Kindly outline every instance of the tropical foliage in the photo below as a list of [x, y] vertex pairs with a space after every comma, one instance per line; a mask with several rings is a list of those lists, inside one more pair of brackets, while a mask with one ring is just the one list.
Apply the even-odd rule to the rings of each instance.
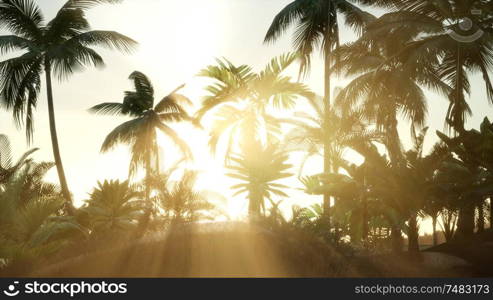
[[[138, 70], [130, 74], [132, 89], [124, 92], [121, 102], [104, 102], [89, 109], [92, 113], [129, 118], [107, 134], [100, 152], [109, 152], [119, 145], [128, 146], [130, 155], [128, 180], [100, 180], [80, 206], [74, 205], [62, 164], [56, 129], [52, 77], [67, 79], [75, 72], [90, 66], [103, 67], [103, 59], [92, 47], [100, 46], [129, 53], [136, 45], [135, 41], [117, 32], [91, 30], [85, 13], [98, 4], [121, 2], [116, 0], [68, 0], [51, 21], [47, 21], [34, 0], [0, 0], [0, 27], [11, 33], [0, 37], [0, 55], [8, 57], [0, 62], [0, 99], [3, 107], [11, 113], [16, 124], [25, 127], [28, 144], [33, 140], [34, 112], [38, 104], [44, 74], [54, 162], [36, 162], [37, 147], [19, 155], [15, 154], [6, 135], [0, 135], [0, 271], [10, 275], [29, 274], [39, 264], [99, 250], [110, 242], [131, 242], [189, 228], [232, 218], [199, 181], [205, 178], [192, 159], [191, 136], [174, 125], [187, 122], [209, 135], [209, 149], [193, 149], [195, 153], [210, 151], [211, 156], [224, 152], [224, 174], [232, 181], [229, 202], [243, 201], [248, 208], [237, 218], [269, 232], [301, 239], [306, 235], [347, 257], [364, 253], [363, 257], [407, 251], [415, 259], [421, 252], [420, 234], [429, 229], [435, 247], [443, 237], [449, 246], [473, 242], [493, 226], [493, 123], [486, 117], [477, 129], [470, 127], [466, 118], [472, 114], [469, 97], [472, 92], [472, 75], [481, 74], [487, 101], [493, 102], [493, 86], [489, 75], [493, 69], [492, 6], [486, 1], [442, 0], [295, 0], [280, 11], [267, 31], [264, 42], [274, 42], [294, 26], [294, 52], [274, 57], [261, 70], [223, 58], [197, 72], [198, 77], [207, 80], [202, 101], [198, 104], [182, 94], [185, 85], [180, 86], [160, 100], [155, 98], [155, 88], [148, 77]], [[448, 132], [431, 133], [428, 126], [430, 95], [446, 99], [447, 109], [444, 119]], [[318, 96], [303, 80], [311, 71], [313, 53], [322, 52], [324, 69], [323, 96]], [[161, 154], [159, 139], [161, 134], [177, 147], [182, 157], [172, 167]], [[356, 38], [346, 43], [341, 43], [340, 30], [344, 25], [356, 31]], [[55, 166], [60, 184], [48, 182], [48, 173]], [[384, 13], [378, 18], [365, 11], [363, 7], [379, 8]], [[298, 81], [291, 76], [293, 67], [300, 68]], [[338, 75], [341, 87], [334, 88], [331, 79]], [[402, 128], [410, 128], [410, 140], [403, 137]], [[314, 167], [305, 167], [309, 159], [320, 163]]]

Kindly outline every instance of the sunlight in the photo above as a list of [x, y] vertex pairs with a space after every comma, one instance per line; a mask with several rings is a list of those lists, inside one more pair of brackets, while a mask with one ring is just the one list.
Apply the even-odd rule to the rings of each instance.
[[[51, 0], [0, 0], [0, 99], [2, 126], [0, 141], [0, 277], [49, 275], [83, 277], [90, 275], [149, 276], [211, 276], [376, 277], [403, 276], [478, 277], [493, 274], [493, 260], [488, 245], [493, 243], [493, 123], [489, 118], [493, 113], [493, 88], [490, 77], [493, 66], [491, 33], [493, 9], [488, 1], [447, 0], [447, 10], [432, 0], [424, 6], [399, 4], [399, 0], [377, 1], [335, 0]], [[456, 260], [441, 268], [434, 259], [449, 256]]]
[[[239, 219], [245, 215], [246, 201], [241, 197], [232, 197], [230, 187], [235, 182], [226, 176], [227, 171], [224, 167], [222, 159], [213, 157], [208, 150], [208, 134], [200, 129], [195, 128], [191, 125], [178, 124], [174, 126], [183, 138], [188, 144], [193, 153], [194, 158], [194, 162], [184, 162], [179, 169], [190, 168], [199, 172], [196, 185], [198, 190], [210, 193], [214, 191], [217, 195], [213, 201], [226, 213], [228, 218], [234, 220]], [[158, 144], [160, 147], [160, 159], [161, 171], [165, 171], [181, 159], [180, 151], [170, 143], [169, 139], [163, 134], [158, 131]]]

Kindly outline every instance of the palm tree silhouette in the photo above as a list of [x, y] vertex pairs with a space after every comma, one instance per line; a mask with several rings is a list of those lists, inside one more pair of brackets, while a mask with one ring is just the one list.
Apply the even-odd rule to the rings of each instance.
[[280, 180], [292, 176], [289, 170], [292, 166], [287, 163], [288, 158], [288, 154], [282, 151], [277, 144], [272, 144], [264, 146], [258, 141], [241, 145], [241, 152], [232, 156], [232, 163], [226, 167], [231, 171], [227, 175], [242, 182], [230, 188], [236, 190], [235, 196], [244, 193], [248, 193], [249, 207], [249, 216], [253, 217], [260, 216], [261, 212], [265, 210], [265, 199], [272, 199], [273, 195], [289, 197], [283, 190], [288, 187], [278, 182]]
[[399, 115], [409, 120], [414, 128], [423, 126], [425, 122], [427, 113], [427, 101], [421, 83], [427, 83], [443, 91], [447, 91], [448, 86], [439, 80], [425, 82], [424, 75], [413, 73], [399, 62], [389, 63], [395, 51], [384, 42], [374, 41], [364, 37], [357, 41], [340, 47], [337, 51], [341, 58], [335, 69], [348, 77], [354, 78], [348, 85], [341, 90], [336, 99], [336, 105], [341, 106], [343, 110], [358, 110], [367, 121], [376, 125], [378, 129], [385, 133], [387, 138], [383, 141], [387, 148], [391, 161], [395, 165], [403, 162], [403, 151], [397, 127]]
[[29, 157], [34, 153], [39, 149], [36, 148], [29, 150], [22, 155], [18, 160], [14, 162], [13, 157], [13, 153], [9, 137], [3, 134], [0, 134], [0, 184], [6, 182], [13, 176], [25, 165], [33, 160]]
[[381, 140], [382, 134], [375, 130], [369, 129], [363, 111], [354, 109], [343, 110], [338, 107], [331, 107], [328, 118], [325, 114], [325, 102], [321, 96], [315, 96], [307, 100], [313, 111], [312, 113], [304, 112], [295, 112], [292, 119], [282, 119], [283, 122], [296, 126], [284, 136], [285, 143], [285, 147], [293, 151], [302, 151], [306, 153], [305, 161], [309, 157], [316, 155], [323, 155], [325, 141], [330, 141], [330, 145], [329, 149], [331, 165], [335, 166], [333, 171], [337, 172], [337, 165], [344, 161], [343, 156], [344, 150], [355, 142], [377, 140]]
[[[451, 86], [451, 91], [446, 95], [450, 103], [446, 118], [446, 124], [459, 133], [464, 131], [464, 124], [468, 115], [473, 114], [466, 99], [466, 95], [470, 94], [471, 90], [469, 78], [471, 73], [480, 73], [483, 77], [489, 103], [493, 102], [493, 86], [491, 82], [490, 73], [492, 69], [491, 22], [489, 11], [491, 11], [491, 4], [484, 1], [464, 1], [460, 0], [440, 1], [419, 0], [415, 1], [383, 0], [376, 3], [389, 8], [393, 11], [386, 14], [368, 28], [370, 33], [384, 39], [395, 41], [394, 37], [407, 38], [406, 45], [395, 58], [407, 64], [408, 69], [434, 77], [438, 77]], [[471, 30], [464, 32], [461, 23], [466, 18], [471, 21]], [[471, 39], [461, 40], [456, 38], [454, 34], [470, 35]], [[430, 73], [423, 69], [433, 66], [436, 71]], [[481, 30], [482, 34], [476, 37], [473, 33]]]
[[86, 201], [86, 205], [81, 208], [81, 212], [87, 215], [89, 228], [93, 231], [93, 234], [107, 237], [108, 234], [114, 234], [115, 232], [128, 230], [136, 226], [138, 220], [142, 213], [141, 194], [127, 181], [122, 182], [118, 181], [106, 181], [99, 182], [90, 195], [90, 199]]
[[[300, 73], [306, 73], [310, 68], [311, 56], [316, 49], [320, 48], [325, 60], [324, 88], [325, 114], [327, 119], [329, 118], [331, 102], [331, 79], [332, 53], [334, 49], [338, 47], [340, 43], [339, 36], [339, 30], [338, 13], [341, 13], [345, 18], [345, 23], [360, 33], [363, 31], [367, 24], [374, 20], [374, 16], [362, 10], [347, 0], [295, 0], [285, 7], [274, 19], [265, 37], [265, 42], [274, 42], [293, 25], [296, 25], [296, 30], [294, 34], [294, 47], [301, 56], [302, 62], [300, 69]], [[328, 173], [332, 171], [330, 163], [330, 146], [329, 141], [325, 141], [324, 148], [324, 172]], [[327, 219], [331, 217], [329, 215], [330, 205], [330, 195], [324, 194], [324, 208]], [[329, 228], [331, 220], [327, 220]]]
[[178, 181], [172, 182], [170, 178], [172, 171], [160, 176], [153, 178], [153, 187], [157, 193], [155, 199], [157, 203], [166, 213], [166, 222], [174, 223], [189, 222], [195, 222], [199, 220], [214, 220], [214, 211], [217, 209], [213, 203], [208, 201], [206, 192], [195, 189], [198, 172], [191, 170], [185, 170]]
[[148, 207], [148, 213], [150, 213], [150, 188], [149, 183], [153, 172], [151, 164], [153, 154], [156, 161], [155, 173], [159, 173], [159, 162], [157, 140], [157, 129], [163, 133], [180, 148], [184, 157], [191, 160], [192, 154], [187, 144], [167, 123], [192, 120], [181, 104], [191, 104], [191, 100], [176, 92], [184, 86], [181, 86], [165, 97], [155, 105], [154, 94], [154, 89], [150, 81], [143, 73], [136, 71], [130, 75], [129, 79], [133, 81], [135, 91], [126, 91], [123, 102], [108, 102], [97, 105], [88, 110], [93, 113], [111, 115], [122, 115], [134, 118], [118, 126], [107, 136], [101, 147], [102, 152], [108, 152], [120, 143], [130, 145], [132, 154], [129, 170], [129, 176], [133, 176], [141, 165], [146, 169], [146, 178], [145, 197]]
[[[237, 66], [226, 60], [218, 60], [218, 65], [210, 66], [200, 72], [198, 75], [216, 80], [214, 84], [205, 88], [210, 93], [203, 102], [202, 107], [197, 113], [196, 119], [201, 120], [207, 113], [214, 111], [215, 118], [211, 131], [209, 143], [212, 152], [215, 153], [219, 142], [225, 134], [229, 134], [226, 153], [226, 160], [228, 160], [233, 149], [240, 142], [250, 143], [255, 140], [268, 140], [277, 139], [281, 133], [280, 129], [281, 125], [280, 119], [267, 112], [268, 108], [280, 108], [289, 109], [294, 106], [298, 97], [310, 98], [314, 96], [304, 84], [297, 82], [292, 82], [290, 77], [282, 74], [298, 57], [294, 54], [286, 54], [271, 60], [264, 70], [258, 73], [252, 72], [251, 68], [245, 65]], [[239, 136], [241, 140], [234, 140]]]
[[0, 0], [0, 26], [5, 27], [13, 34], [0, 36], [0, 53], [9, 53], [13, 51], [20, 51], [24, 53], [19, 56], [0, 62], [0, 88], [2, 100], [7, 109], [12, 110], [14, 119], [17, 124], [26, 126], [27, 142], [31, 141], [34, 129], [33, 112], [36, 106], [41, 88], [41, 76], [44, 70], [46, 80], [49, 121], [53, 152], [61, 188], [69, 210], [73, 210], [70, 192], [65, 175], [59, 148], [56, 128], [52, 81], [52, 75], [57, 75], [59, 79], [66, 79], [76, 71], [88, 66], [100, 67], [104, 65], [102, 57], [90, 47], [97, 46], [128, 52], [137, 44], [131, 39], [114, 31], [91, 31], [90, 25], [84, 14], [88, 9], [102, 3], [118, 2], [114, 0], [69, 0], [58, 12], [55, 18], [46, 24], [43, 15], [35, 1], [31, 0]]

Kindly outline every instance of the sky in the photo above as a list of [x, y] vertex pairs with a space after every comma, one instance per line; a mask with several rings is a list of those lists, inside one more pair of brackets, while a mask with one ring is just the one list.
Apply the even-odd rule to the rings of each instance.
[[[198, 108], [205, 93], [203, 88], [209, 82], [195, 75], [204, 67], [214, 63], [215, 58], [225, 57], [236, 64], [248, 64], [258, 71], [273, 57], [291, 51], [292, 42], [289, 34], [273, 45], [263, 45], [263, 38], [274, 16], [291, 1], [287, 0], [127, 0], [118, 5], [103, 5], [89, 11], [88, 17], [93, 29], [114, 30], [129, 36], [139, 42], [138, 50], [129, 55], [101, 50], [107, 66], [102, 69], [88, 69], [73, 76], [68, 80], [54, 83], [56, 118], [61, 152], [69, 185], [78, 204], [82, 203], [99, 179], [127, 179], [129, 157], [126, 147], [120, 147], [107, 154], [100, 154], [99, 149], [106, 135], [126, 118], [90, 115], [86, 110], [92, 106], [102, 102], [121, 102], [124, 91], [132, 88], [128, 75], [136, 69], [144, 73], [153, 81], [156, 92], [156, 99], [160, 99], [181, 84], [187, 84], [181, 92], [190, 98]], [[177, 130], [194, 150], [195, 166], [201, 173], [198, 187], [219, 192], [226, 197], [225, 205], [232, 214], [239, 215], [246, 210], [247, 204], [242, 195], [233, 199], [228, 187], [232, 181], [225, 176], [222, 158], [212, 159], [207, 146], [207, 133], [185, 126], [177, 126]], [[18, 155], [30, 147], [40, 147], [34, 157], [39, 161], [53, 161], [46, 106], [45, 90], [43, 88], [35, 116], [36, 128], [33, 145], [26, 145], [24, 132], [14, 126], [10, 113], [0, 112], [0, 132], [9, 136]], [[430, 128], [425, 147], [429, 149], [436, 140], [435, 130], [443, 130], [443, 123], [448, 104], [445, 98], [427, 92], [429, 100], [429, 114], [428, 123]], [[468, 127], [478, 127], [484, 117], [492, 115], [493, 109], [487, 104], [485, 90], [481, 83], [482, 77], [476, 76], [471, 80], [473, 92], [470, 101], [474, 115], [468, 122]], [[322, 95], [323, 87], [323, 62], [317, 55], [314, 59], [311, 75], [304, 81], [314, 91]], [[283, 204], [286, 208], [290, 204], [307, 205], [319, 201], [320, 197], [307, 196], [296, 190], [302, 186], [294, 179], [289, 182], [292, 197]], [[51, 19], [65, 1], [61, 0], [37, 0], [47, 20]], [[159, 143], [163, 148], [163, 169], [178, 158], [176, 149], [163, 138]], [[408, 123], [400, 121], [400, 129], [404, 145], [408, 148], [410, 143]], [[308, 162], [306, 174], [320, 173], [320, 160], [314, 159]], [[350, 41], [356, 37], [349, 29], [343, 28], [341, 34], [342, 41]], [[49, 180], [56, 182], [56, 171], [52, 170], [48, 176]], [[344, 84], [344, 79], [335, 79], [335, 86]], [[297, 70], [294, 66], [289, 72], [296, 78]], [[378, 16], [382, 11], [370, 10]]]

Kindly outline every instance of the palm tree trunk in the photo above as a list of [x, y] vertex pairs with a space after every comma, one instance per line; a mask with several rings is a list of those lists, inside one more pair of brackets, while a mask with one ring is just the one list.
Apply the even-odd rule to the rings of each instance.
[[49, 118], [49, 122], [53, 153], [62, 193], [66, 201], [66, 207], [67, 211], [70, 215], [74, 215], [74, 209], [71, 195], [68, 186], [64, 170], [59, 148], [56, 125], [54, 108], [53, 95], [51, 75], [51, 65], [49, 59], [45, 59], [45, 70], [47, 90], [47, 97]]
[[432, 226], [433, 242], [433, 246], [436, 246], [438, 244], [437, 235], [436, 227], [437, 223], [437, 217], [439, 217], [435, 214], [436, 215], [432, 216]]
[[493, 227], [493, 198], [491, 195], [489, 198], [489, 221], [490, 223], [489, 228], [492, 229]]
[[[149, 150], [147, 150], [145, 154], [145, 168], [146, 172], [145, 179], [145, 196], [144, 213], [141, 218], [136, 233], [137, 236], [142, 235], [146, 231], [149, 224], [150, 219], [152, 211], [150, 200], [150, 191], [151, 169], [151, 154]], [[148, 147], [147, 149], [152, 149]]]
[[396, 116], [397, 112], [395, 109], [390, 117], [391, 118], [390, 125], [387, 130], [387, 136], [388, 142], [387, 140], [388, 146], [387, 144], [390, 159], [393, 166], [400, 165], [402, 158], [402, 152], [399, 133], [398, 130], [398, 122]]
[[261, 213], [261, 203], [263, 200], [261, 195], [255, 189], [251, 189], [249, 193], [249, 207], [248, 209], [249, 213], [249, 217], [251, 221], [255, 221], [260, 217]]
[[482, 200], [478, 206], [478, 217], [477, 228], [477, 232], [484, 232], [485, 228], [485, 224], [484, 209], [484, 204]]
[[391, 237], [392, 251], [397, 254], [401, 253], [402, 251], [402, 236], [401, 229], [397, 226], [393, 226], [391, 229]]
[[414, 254], [419, 253], [419, 237], [417, 223], [417, 217], [415, 213], [413, 213], [408, 222], [408, 228], [409, 226], [408, 235], [408, 252]]
[[[325, 50], [325, 59], [324, 82], [324, 103], [325, 101], [324, 110], [324, 127], [328, 128], [327, 122], [329, 122], [330, 115], [331, 99], [331, 61], [330, 54], [331, 56], [330, 42], [328, 43]], [[323, 212], [326, 225], [329, 232], [331, 228], [331, 199], [330, 194], [326, 193], [323, 196]], [[330, 150], [331, 144], [328, 139], [324, 139], [324, 147], [323, 151], [324, 165], [324, 173], [328, 174], [332, 172], [331, 163]]]
[[156, 140], [155, 142], [155, 147], [156, 163], [156, 167], [155, 165], [156, 171], [156, 175], [159, 175], [160, 173], [161, 168], [160, 167], [160, 159], [159, 150], [159, 146]]
[[366, 241], [368, 238], [369, 227], [368, 220], [368, 201], [365, 195], [362, 198], [363, 205], [362, 222], [362, 237], [363, 241]]
[[475, 210], [473, 204], [472, 206], [469, 198], [459, 210], [459, 214], [458, 218], [457, 225], [456, 237], [460, 239], [470, 237], [474, 232], [474, 214]]
[[146, 151], [145, 165], [146, 173], [145, 195], [146, 207], [146, 217], [148, 218], [150, 217], [151, 209], [150, 197], [151, 167], [151, 155], [150, 151]]

